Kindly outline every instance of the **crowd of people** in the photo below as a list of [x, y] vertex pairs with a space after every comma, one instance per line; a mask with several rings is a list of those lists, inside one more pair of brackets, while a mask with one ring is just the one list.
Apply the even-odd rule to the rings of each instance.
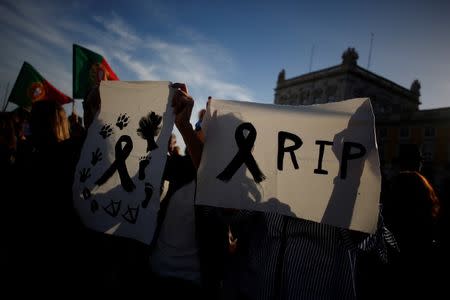
[[205, 110], [200, 111], [194, 127], [190, 122], [194, 101], [182, 84], [173, 84], [176, 91], [172, 104], [176, 125], [186, 145], [186, 152], [182, 155], [174, 134], [168, 142], [167, 160], [163, 178], [168, 185], [160, 204], [155, 234], [150, 246], [128, 239], [95, 232], [83, 225], [73, 206], [72, 187], [76, 165], [89, 126], [102, 107], [98, 88], [94, 88], [84, 101], [84, 125], [74, 112], [69, 118], [62, 107], [54, 101], [36, 101], [30, 112], [21, 108], [0, 114], [0, 177], [2, 205], [1, 282], [18, 293], [31, 289], [44, 295], [58, 294], [56, 287], [72, 291], [94, 291], [103, 295], [122, 293], [128, 296], [151, 293], [150, 298], [223, 299], [368, 299], [389, 297], [392, 293], [405, 296], [425, 291], [429, 295], [443, 291], [443, 285], [437, 274], [447, 259], [441, 240], [444, 235], [439, 225], [442, 214], [441, 201], [430, 183], [420, 172], [420, 154], [412, 145], [399, 157], [400, 171], [394, 178], [384, 181], [380, 203], [382, 207], [378, 231], [371, 235], [278, 214], [194, 205], [196, 173], [199, 166], [205, 137], [201, 128]]

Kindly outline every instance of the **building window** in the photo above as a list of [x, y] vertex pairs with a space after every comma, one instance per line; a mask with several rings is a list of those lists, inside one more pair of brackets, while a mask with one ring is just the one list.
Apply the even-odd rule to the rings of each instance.
[[408, 138], [410, 135], [410, 131], [408, 127], [401, 127], [400, 130], [400, 138]]
[[433, 143], [427, 142], [429, 143], [424, 143], [422, 146], [422, 155], [425, 162], [429, 162], [433, 160], [434, 154], [434, 143]]
[[435, 128], [433, 127], [425, 127], [424, 136], [427, 137], [434, 137], [435, 135]]

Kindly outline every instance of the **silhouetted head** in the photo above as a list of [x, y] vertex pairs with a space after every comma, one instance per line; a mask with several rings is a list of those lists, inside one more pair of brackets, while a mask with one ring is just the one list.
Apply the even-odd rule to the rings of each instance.
[[404, 145], [400, 145], [398, 161], [401, 170], [415, 171], [419, 171], [421, 169], [422, 161], [423, 163], [423, 158], [420, 152], [418, 145], [414, 144], [402, 144]]
[[66, 113], [61, 105], [55, 101], [49, 100], [34, 102], [32, 109], [30, 124], [31, 126], [33, 143], [37, 146], [44, 146], [49, 145], [63, 141], [70, 137], [69, 129], [69, 125]]
[[17, 141], [15, 132], [15, 128], [12, 116], [12, 114], [8, 112], [0, 112], [0, 146], [4, 147], [5, 149], [14, 150], [16, 149], [16, 143]]

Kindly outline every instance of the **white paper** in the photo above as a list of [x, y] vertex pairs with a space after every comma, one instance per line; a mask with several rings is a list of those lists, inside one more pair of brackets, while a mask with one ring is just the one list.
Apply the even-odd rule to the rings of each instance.
[[[74, 204], [86, 226], [97, 231], [132, 238], [149, 244], [152, 240], [156, 224], [156, 218], [159, 206], [161, 179], [166, 160], [168, 140], [172, 131], [174, 122], [171, 104], [173, 91], [169, 86], [171, 82], [136, 82], [102, 81], [100, 88], [101, 106], [101, 111], [90, 127], [76, 170], [73, 187]], [[147, 140], [139, 136], [137, 132], [141, 118], [146, 117], [151, 111], [162, 117], [159, 133], [154, 137], [157, 148], [148, 151]], [[126, 191], [118, 170], [113, 168], [114, 172], [103, 184], [98, 181], [112, 165], [118, 160], [118, 156], [126, 156], [125, 161], [126, 169], [134, 187]], [[101, 152], [101, 159], [96, 163], [92, 160], [96, 153]], [[128, 155], [124, 154], [132, 141], [132, 150]], [[118, 139], [125, 139], [121, 143]]]
[[[212, 100], [209, 106], [204, 120], [205, 142], [198, 178], [196, 204], [262, 211], [273, 211], [286, 215], [370, 233], [375, 232], [378, 218], [381, 178], [372, 107], [368, 99], [354, 99], [340, 102], [308, 106], [283, 106], [220, 100]], [[257, 134], [253, 147], [252, 155], [266, 179], [257, 184], [244, 162], [227, 183], [217, 178], [237, 154], [238, 148], [235, 136], [236, 127], [245, 122], [250, 122], [256, 130]], [[299, 137], [303, 144], [293, 152], [299, 168], [295, 169], [289, 152], [284, 153], [283, 169], [279, 171], [277, 162], [279, 131], [289, 132]], [[316, 141], [327, 141], [334, 145], [325, 145], [321, 169], [329, 174], [316, 174], [314, 169], [318, 169], [320, 146]], [[351, 159], [347, 160], [347, 176], [342, 179], [341, 165], [344, 142]], [[281, 149], [295, 144], [288, 138]], [[365, 149], [365, 155], [359, 147], [357, 143]]]

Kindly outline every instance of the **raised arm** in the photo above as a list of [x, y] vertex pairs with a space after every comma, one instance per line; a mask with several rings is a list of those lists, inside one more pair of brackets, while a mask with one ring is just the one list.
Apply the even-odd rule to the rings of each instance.
[[181, 85], [174, 84], [173, 87], [178, 89], [177, 90], [172, 100], [172, 105], [175, 116], [175, 124], [182, 136], [192, 160], [195, 167], [198, 168], [200, 163], [203, 147], [204, 142], [203, 137], [203, 131], [195, 131], [190, 121], [192, 111], [194, 104], [194, 100], [187, 92], [183, 91]]

